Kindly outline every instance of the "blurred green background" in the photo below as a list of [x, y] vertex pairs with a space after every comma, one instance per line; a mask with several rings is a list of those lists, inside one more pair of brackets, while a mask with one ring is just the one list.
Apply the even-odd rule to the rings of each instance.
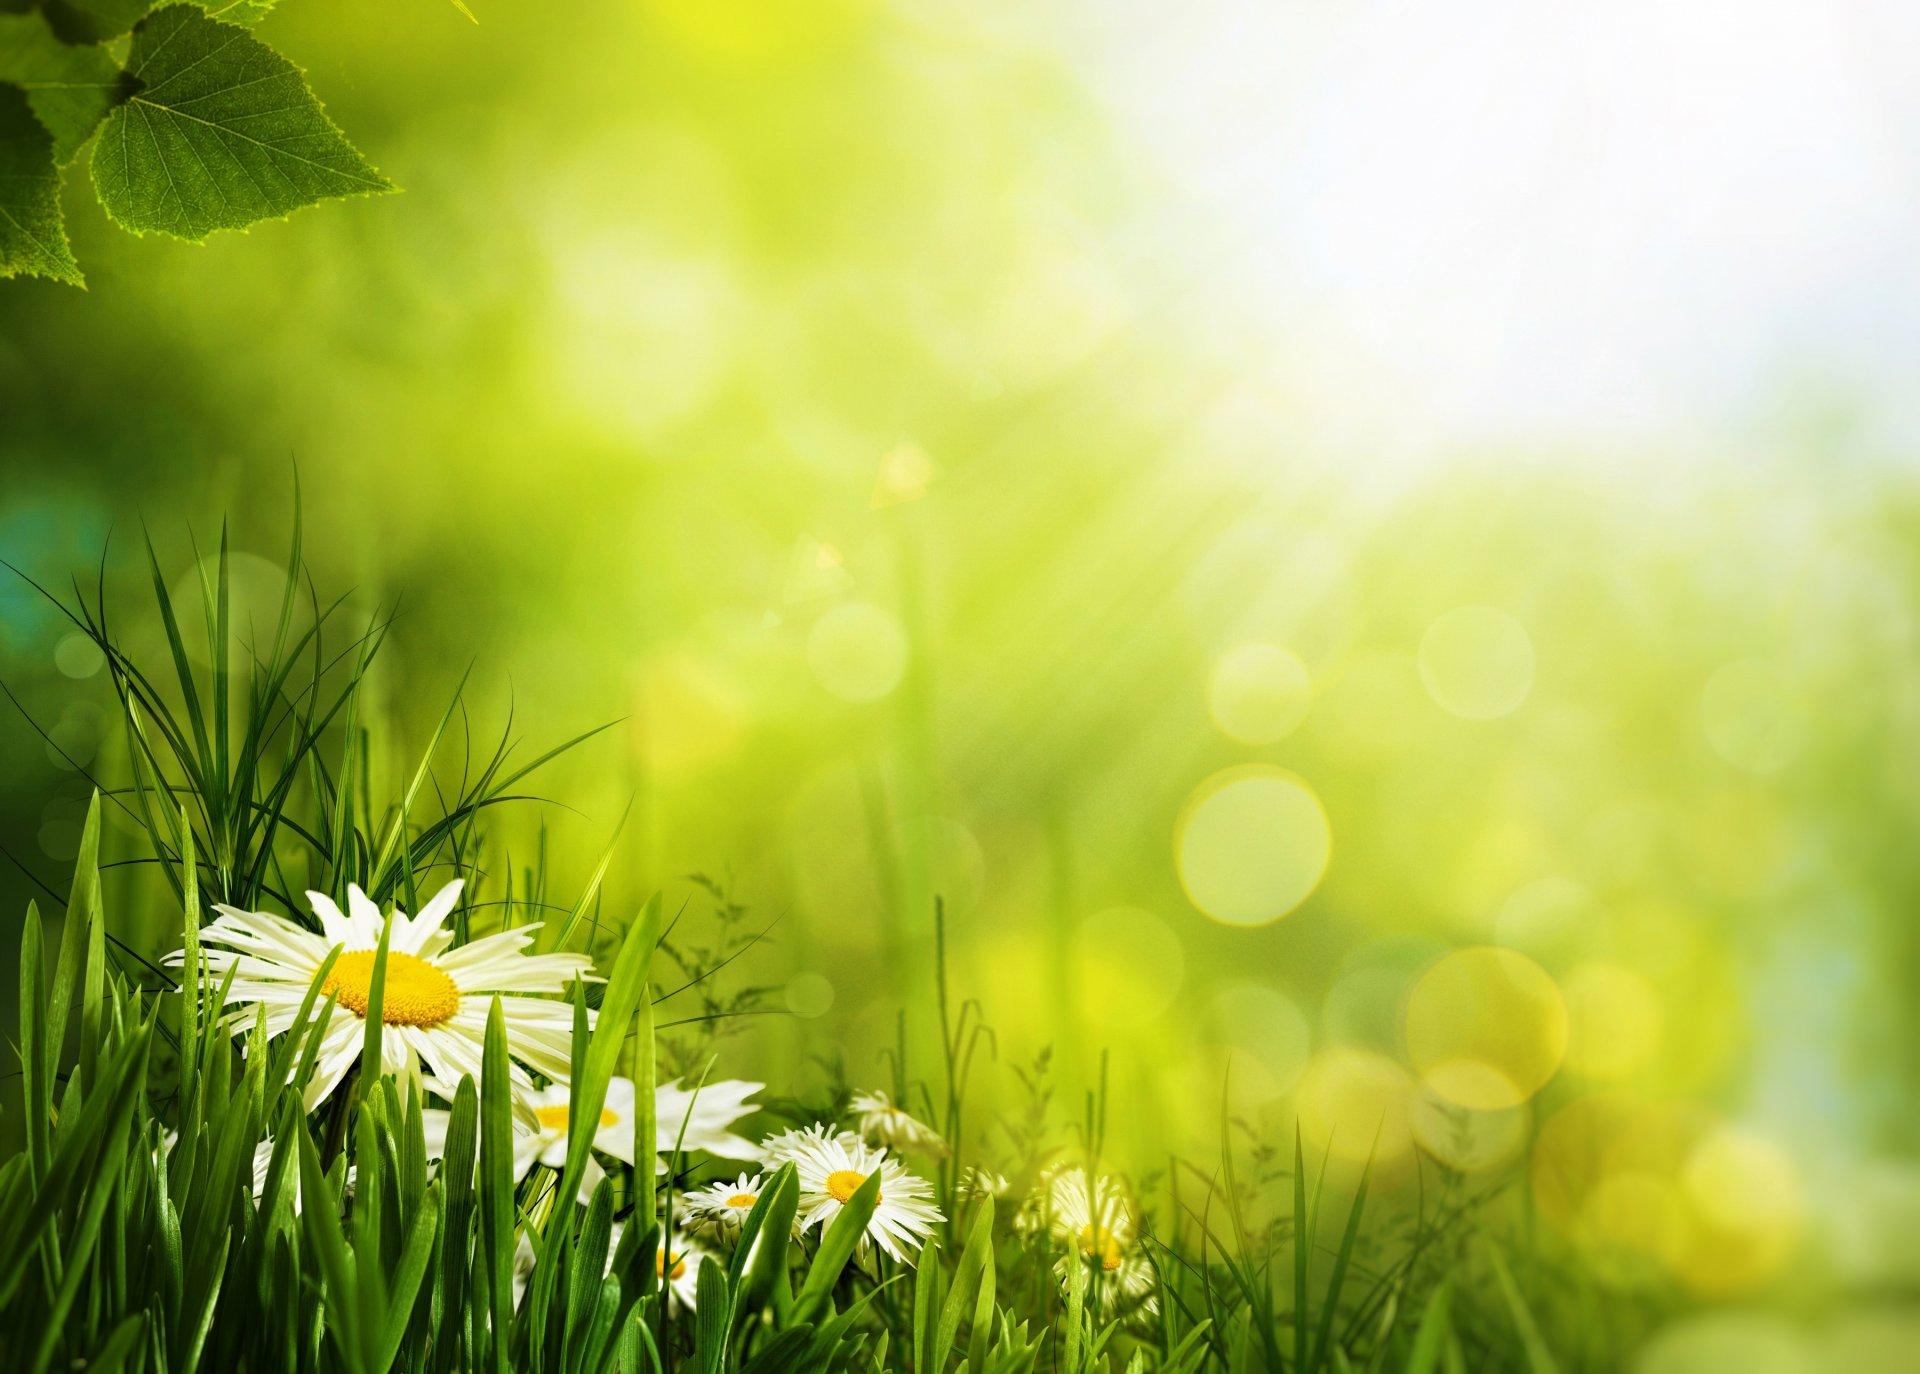
[[[1600, 1247], [1649, 1253], [1700, 1291], [1760, 1292], [1790, 1268], [1910, 1284], [1920, 1274], [1920, 605], [1913, 454], [1880, 346], [1904, 337], [1911, 277], [1878, 277], [1890, 206], [1842, 195], [1876, 170], [1796, 143], [1755, 183], [1780, 88], [1817, 133], [1851, 72], [1778, 47], [1719, 68], [1714, 123], [1660, 163], [1663, 132], [1525, 157], [1552, 34], [1452, 31], [1434, 60], [1468, 85], [1431, 122], [1418, 24], [1396, 34], [1307, 9], [1296, 33], [1229, 4], [1166, 13], [959, 3], [284, 4], [261, 35], [306, 68], [334, 118], [405, 194], [303, 212], [202, 246], [130, 239], [68, 186], [86, 294], [34, 281], [0, 287], [0, 555], [52, 584], [90, 577], [111, 535], [111, 587], [132, 643], [156, 634], [141, 588], [140, 522], [178, 577], [229, 519], [246, 592], [275, 604], [297, 465], [320, 588], [401, 607], [377, 675], [392, 770], [426, 737], [468, 663], [479, 735], [515, 725], [537, 746], [619, 717], [623, 724], [541, 776], [557, 883], [583, 883], [629, 800], [614, 905], [721, 876], [775, 934], [744, 962], [790, 1012], [728, 1040], [722, 1071], [809, 1084], [808, 1054], [838, 1045], [855, 1084], [886, 1082], [898, 1010], [931, 1073], [932, 913], [949, 910], [953, 984], [998, 1032], [989, 1100], [1020, 1097], [1006, 1066], [1053, 1049], [1067, 1115], [1109, 1051], [1116, 1151], [1147, 1163], [1216, 1146], [1224, 1082], [1238, 1111], [1341, 1154], [1385, 1112], [1388, 1174], [1416, 1145], [1471, 1170], [1508, 1166], [1535, 1129], [1549, 1166], [1579, 1175], [1547, 1218]], [[88, 788], [9, 708], [0, 720], [0, 878], [7, 930], [36, 889], [63, 886]], [[112, 773], [104, 676], [27, 587], [0, 585], [0, 670], [63, 749]], [[1499, 945], [1552, 979], [1536, 1001], [1469, 961], [1421, 982], [1448, 949]], [[1436, 1115], [1431, 1082], [1464, 1057], [1502, 1076]], [[1626, 1113], [1555, 1162], [1550, 1123]], [[1531, 1083], [1527, 1058], [1564, 1014], [1565, 1050]]]

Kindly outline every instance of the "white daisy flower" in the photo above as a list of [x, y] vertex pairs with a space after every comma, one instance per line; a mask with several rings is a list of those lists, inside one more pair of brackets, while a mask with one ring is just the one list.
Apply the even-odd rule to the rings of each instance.
[[945, 1219], [933, 1203], [933, 1186], [863, 1141], [840, 1138], [819, 1141], [806, 1147], [793, 1157], [800, 1191], [798, 1213], [802, 1229], [829, 1226], [858, 1189], [875, 1173], [880, 1174], [879, 1195], [861, 1247], [874, 1240], [896, 1260], [912, 1265], [913, 1256], [935, 1224]]
[[957, 1190], [960, 1196], [972, 1200], [977, 1200], [985, 1198], [1004, 1199], [1011, 1192], [1011, 1183], [1006, 1176], [978, 1166], [968, 1166], [958, 1181]]
[[[655, 1088], [655, 1149], [662, 1154], [672, 1153], [677, 1141], [683, 1153], [701, 1151], [731, 1159], [755, 1159], [760, 1147], [732, 1132], [730, 1127], [759, 1108], [744, 1100], [763, 1089], [763, 1084], [732, 1080], [704, 1084], [696, 1093], [683, 1090], [675, 1082]], [[555, 1170], [565, 1167], [570, 1129], [570, 1090], [564, 1082], [531, 1093], [529, 1103], [535, 1129], [529, 1138], [516, 1140], [515, 1161], [516, 1177], [522, 1176], [535, 1161]], [[616, 1076], [610, 1080], [593, 1137], [593, 1148], [630, 1165], [634, 1164], [634, 1124], [637, 1087], [631, 1079]], [[656, 1159], [656, 1173], [666, 1173], [666, 1162]]]
[[764, 1165], [772, 1168], [796, 1158], [805, 1150], [836, 1141], [848, 1148], [859, 1143], [859, 1135], [850, 1131], [841, 1131], [826, 1123], [816, 1122], [810, 1126], [785, 1129], [763, 1140], [759, 1147], [760, 1157]]
[[895, 1150], [916, 1150], [937, 1158], [948, 1154], [948, 1145], [934, 1129], [893, 1104], [885, 1091], [854, 1095], [849, 1108], [856, 1116], [856, 1128], [866, 1138]]
[[[705, 1254], [689, 1244], [684, 1236], [677, 1235], [665, 1254], [656, 1254], [656, 1271], [671, 1300], [689, 1311], [694, 1310], [698, 1267], [706, 1258]], [[536, 1265], [536, 1253], [528, 1232], [522, 1230], [516, 1247], [512, 1278], [514, 1307], [518, 1310]], [[624, 1223], [616, 1220], [612, 1224], [606, 1258], [603, 1267], [603, 1277], [609, 1274], [622, 1237]]]
[[1151, 1317], [1158, 1313], [1158, 1301], [1154, 1294], [1155, 1278], [1152, 1266], [1137, 1250], [1123, 1251], [1110, 1243], [1099, 1255], [1065, 1255], [1055, 1264], [1055, 1272], [1064, 1285], [1070, 1275], [1070, 1266], [1076, 1262], [1099, 1268], [1098, 1298], [1102, 1321]]
[[696, 1309], [698, 1270], [708, 1257], [682, 1233], [676, 1231], [670, 1244], [656, 1254], [656, 1274], [671, 1303], [691, 1312]]
[[[521, 926], [449, 950], [454, 934], [444, 926], [463, 885], [459, 879], [442, 888], [415, 917], [393, 913], [382, 1005], [382, 1072], [419, 1079], [423, 1060], [432, 1075], [448, 1083], [481, 1074], [485, 1030], [493, 993], [501, 993], [510, 1055], [540, 1074], [563, 1081], [570, 1072], [573, 1008], [565, 1002], [531, 994], [559, 994], [576, 978], [594, 980], [588, 956], [573, 954], [526, 955], [538, 925]], [[304, 1099], [310, 1111], [335, 1088], [360, 1057], [373, 968], [383, 923], [379, 908], [356, 886], [349, 886], [347, 914], [322, 892], [306, 893], [323, 931], [317, 935], [277, 916], [217, 905], [220, 917], [201, 931], [207, 968], [216, 982], [232, 969], [228, 1022], [236, 1037], [252, 1029], [256, 1006], [265, 1006], [268, 1035], [290, 1030], [308, 988], [331, 949], [342, 949], [319, 994], [338, 998]], [[530, 1093], [532, 1080], [515, 1065], [516, 1086]], [[177, 951], [164, 962], [179, 967], [185, 951]]]
[[1110, 1247], [1123, 1251], [1133, 1242], [1136, 1226], [1133, 1209], [1123, 1182], [1113, 1175], [1102, 1175], [1090, 1190], [1087, 1171], [1080, 1166], [1059, 1167], [1043, 1175], [1017, 1220], [1023, 1230], [1031, 1231], [1043, 1227], [1057, 1239], [1075, 1244], [1085, 1256], [1104, 1255]]
[[734, 1182], [717, 1181], [704, 1188], [684, 1193], [682, 1199], [689, 1226], [697, 1234], [719, 1241], [729, 1243], [737, 1239], [748, 1216], [759, 1200], [766, 1181], [764, 1176], [752, 1176], [742, 1173]]
[[[745, 1100], [764, 1089], [765, 1084], [733, 1080], [702, 1083], [693, 1089], [682, 1088], [677, 1081], [656, 1087], [656, 1148], [664, 1157], [678, 1148], [682, 1153], [700, 1151], [726, 1159], [760, 1160], [761, 1147], [733, 1132], [732, 1127], [759, 1108]], [[667, 1172], [664, 1158], [657, 1165], [657, 1172]]]
[[525, 1228], [519, 1234], [514, 1256], [512, 1272], [512, 1300], [515, 1310], [519, 1308], [536, 1265], [537, 1255], [529, 1233]]

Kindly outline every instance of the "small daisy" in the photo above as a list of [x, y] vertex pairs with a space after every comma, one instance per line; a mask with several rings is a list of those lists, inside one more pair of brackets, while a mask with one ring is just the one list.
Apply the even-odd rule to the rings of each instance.
[[1105, 1255], [1109, 1248], [1122, 1252], [1131, 1244], [1135, 1233], [1135, 1216], [1124, 1185], [1116, 1176], [1104, 1175], [1090, 1191], [1087, 1171], [1079, 1166], [1058, 1168], [1043, 1176], [1023, 1212], [1024, 1228], [1030, 1231], [1042, 1225], [1057, 1239], [1074, 1243], [1085, 1256]]
[[937, 1158], [948, 1154], [948, 1145], [935, 1130], [892, 1103], [887, 1092], [877, 1091], [871, 1093], [854, 1095], [849, 1108], [855, 1114], [857, 1130], [869, 1140], [896, 1150], [916, 1150]]
[[[588, 956], [573, 954], [526, 955], [537, 925], [520, 926], [449, 950], [454, 934], [444, 926], [463, 885], [459, 879], [442, 888], [415, 917], [393, 912], [382, 1004], [382, 1072], [419, 1079], [422, 1061], [434, 1077], [450, 1083], [481, 1073], [485, 1030], [493, 993], [501, 993], [510, 1056], [548, 1078], [564, 1080], [570, 1072], [573, 1007], [539, 994], [560, 994], [576, 978], [594, 980]], [[372, 973], [383, 924], [379, 908], [356, 886], [349, 886], [346, 914], [325, 893], [306, 893], [323, 931], [318, 935], [276, 916], [217, 905], [220, 917], [201, 931], [207, 968], [216, 983], [231, 969], [236, 975], [228, 994], [229, 1024], [236, 1037], [253, 1028], [256, 1006], [264, 1006], [269, 1036], [291, 1029], [307, 990], [332, 948], [342, 949], [319, 993], [338, 997], [304, 1101], [310, 1111], [328, 1096], [360, 1058]], [[515, 1065], [516, 1086], [530, 1093], [532, 1080]], [[180, 967], [185, 952], [176, 950], [165, 962]]]
[[759, 1201], [765, 1178], [742, 1173], [734, 1182], [717, 1181], [704, 1188], [685, 1193], [682, 1198], [689, 1226], [698, 1234], [723, 1242], [736, 1240], [748, 1216]]
[[812, 1148], [836, 1142], [849, 1149], [860, 1141], [854, 1132], [838, 1130], [827, 1123], [816, 1122], [810, 1126], [785, 1129], [763, 1140], [759, 1147], [761, 1161], [770, 1168], [795, 1159], [802, 1153]]
[[924, 1239], [944, 1216], [933, 1204], [933, 1185], [888, 1158], [885, 1149], [874, 1149], [860, 1140], [828, 1139], [809, 1145], [794, 1157], [800, 1194], [798, 1214], [802, 1228], [829, 1227], [858, 1189], [876, 1172], [881, 1176], [878, 1198], [863, 1241], [875, 1241], [893, 1258], [909, 1265]]
[[[1150, 1317], [1158, 1312], [1158, 1301], [1154, 1294], [1155, 1277], [1151, 1264], [1136, 1250], [1125, 1252], [1109, 1243], [1097, 1257], [1082, 1253], [1078, 1260], [1092, 1268], [1096, 1263], [1100, 1271], [1099, 1300], [1103, 1320]], [[1077, 1257], [1065, 1254], [1055, 1265], [1055, 1273], [1065, 1284]]]
[[[676, 1083], [659, 1086], [655, 1094], [655, 1150], [670, 1154], [678, 1143], [682, 1153], [702, 1151], [729, 1159], [755, 1159], [760, 1147], [730, 1131], [733, 1125], [758, 1109], [745, 1100], [761, 1090], [764, 1084], [727, 1080], [704, 1085], [697, 1094], [680, 1089]], [[536, 1130], [529, 1139], [516, 1140], [515, 1163], [516, 1177], [522, 1176], [535, 1161], [553, 1169], [565, 1168], [570, 1124], [570, 1089], [562, 1082], [533, 1092], [529, 1101]], [[630, 1165], [634, 1164], [634, 1124], [637, 1088], [631, 1079], [615, 1076], [609, 1082], [593, 1138], [593, 1148]], [[666, 1172], [666, 1162], [656, 1159], [656, 1173]]]
[[683, 1233], [675, 1232], [670, 1245], [656, 1255], [656, 1273], [671, 1302], [691, 1313], [696, 1309], [698, 1270], [707, 1259], [706, 1254], [694, 1245]]
[[[656, 1254], [656, 1269], [672, 1296], [689, 1310], [693, 1310], [694, 1288], [691, 1280], [697, 1276], [697, 1267], [705, 1256], [676, 1239], [675, 1248], [669, 1252], [675, 1264], [675, 1272], [670, 1278], [666, 1273], [666, 1259]], [[518, 1310], [536, 1265], [536, 1253], [528, 1232], [522, 1230], [515, 1252], [512, 1281], [514, 1306]], [[613, 1221], [603, 1267], [603, 1278], [611, 1272], [613, 1261], [618, 1251], [624, 1227], [624, 1222]]]
[[1006, 1176], [978, 1166], [968, 1166], [957, 1182], [957, 1191], [961, 1197], [971, 1200], [979, 1200], [985, 1198], [1004, 1199], [1011, 1192], [1011, 1183]]

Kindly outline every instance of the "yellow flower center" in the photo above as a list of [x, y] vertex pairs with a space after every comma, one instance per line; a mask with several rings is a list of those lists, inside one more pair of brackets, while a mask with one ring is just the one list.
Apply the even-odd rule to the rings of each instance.
[[662, 1251], [657, 1256], [657, 1275], [663, 1279], [677, 1280], [685, 1276], [686, 1268], [684, 1257], [667, 1251]]
[[[826, 1190], [837, 1201], [843, 1204], [847, 1203], [858, 1189], [867, 1181], [868, 1175], [852, 1170], [839, 1170], [829, 1174], [825, 1181]], [[877, 1189], [876, 1194], [876, 1203], [880, 1200]]]
[[1097, 1228], [1091, 1224], [1082, 1228], [1079, 1237], [1079, 1246], [1082, 1254], [1090, 1259], [1097, 1254], [1104, 1271], [1113, 1271], [1120, 1267], [1122, 1260], [1122, 1252], [1117, 1238], [1105, 1228]]
[[726, 1200], [725, 1206], [736, 1209], [751, 1209], [755, 1204], [757, 1200], [755, 1195], [742, 1192], [730, 1195]]
[[[535, 1116], [544, 1130], [562, 1132], [567, 1129], [570, 1119], [570, 1106], [564, 1103], [535, 1108]], [[605, 1128], [618, 1124], [620, 1117], [610, 1109], [603, 1107], [599, 1117], [599, 1128]]]
[[[458, 1011], [460, 991], [450, 976], [435, 965], [410, 953], [388, 950], [382, 997], [382, 1024], [431, 1028], [446, 1022]], [[338, 1003], [364, 1019], [368, 1009], [376, 950], [342, 951], [320, 990], [321, 997], [337, 993]]]

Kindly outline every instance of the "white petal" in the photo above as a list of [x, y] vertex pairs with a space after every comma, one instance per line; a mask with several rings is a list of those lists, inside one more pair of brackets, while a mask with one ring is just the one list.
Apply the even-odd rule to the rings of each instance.
[[321, 1046], [313, 1076], [309, 1081], [304, 1100], [305, 1109], [310, 1112], [331, 1093], [359, 1057], [362, 1049], [362, 1027], [357, 1018], [348, 1018], [345, 1024], [338, 1020], [330, 1025]]
[[351, 922], [356, 936], [367, 941], [363, 948], [377, 948], [384, 924], [383, 916], [379, 908], [357, 884], [348, 884], [348, 904]]
[[483, 937], [437, 956], [434, 963], [458, 982], [460, 973], [471, 968], [484, 967], [496, 959], [518, 957], [519, 952], [531, 944], [533, 939], [528, 928], [516, 928]]
[[456, 879], [441, 888], [428, 902], [418, 915], [412, 917], [409, 923], [407, 952], [419, 955], [425, 954], [427, 942], [440, 934], [447, 916], [452, 912], [464, 885], [464, 879]]
[[356, 947], [353, 925], [329, 895], [317, 891], [309, 890], [306, 895], [312, 909], [321, 922], [324, 935], [330, 947], [336, 944], [346, 944], [350, 947]]

